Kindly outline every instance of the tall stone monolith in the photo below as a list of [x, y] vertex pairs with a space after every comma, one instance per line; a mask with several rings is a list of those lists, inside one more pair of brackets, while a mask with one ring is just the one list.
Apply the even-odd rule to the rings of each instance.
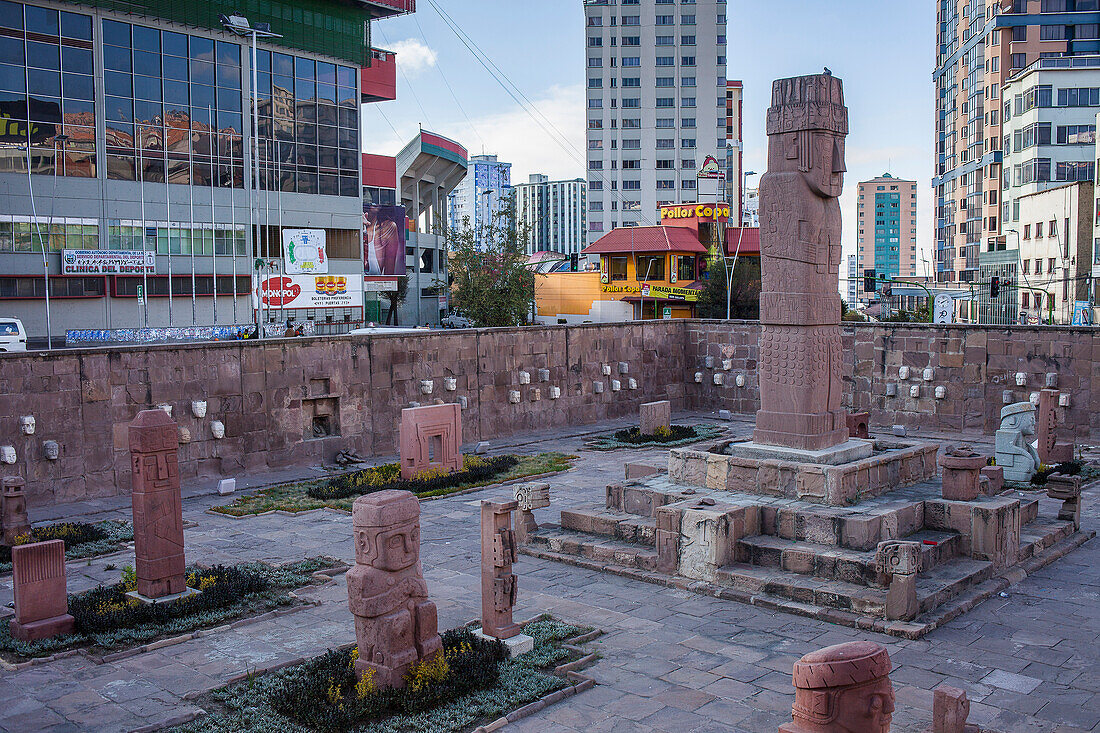
[[132, 483], [132, 506], [135, 547], [136, 589], [138, 595], [150, 599], [183, 593], [186, 589], [181, 487], [178, 466], [178, 426], [162, 409], [141, 411], [129, 426], [129, 445], [131, 453]]

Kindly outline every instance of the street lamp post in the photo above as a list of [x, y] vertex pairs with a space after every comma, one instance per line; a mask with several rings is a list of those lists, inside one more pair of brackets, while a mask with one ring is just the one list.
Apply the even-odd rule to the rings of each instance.
[[34, 232], [38, 235], [42, 256], [45, 291], [45, 307], [47, 350], [52, 349], [51, 318], [49, 294], [49, 270], [47, 250], [48, 244], [48, 235], [43, 239], [39, 222], [37, 215], [33, 189], [31, 170], [31, 150], [29, 141], [25, 144], [8, 145], [4, 147], [25, 151], [28, 188], [28, 193], [30, 200]]
[[[259, 167], [259, 140], [257, 46], [257, 37], [279, 38], [283, 35], [272, 32], [268, 23], [258, 23], [251, 25], [247, 18], [236, 14], [219, 16], [222, 24], [225, 29], [239, 36], [251, 37], [251, 95], [253, 166], [249, 193], [250, 203], [250, 217], [255, 216], [253, 232], [253, 261], [259, 259], [259, 214], [256, 208]], [[253, 315], [259, 337], [264, 337], [259, 322], [259, 307], [262, 302], [262, 274], [258, 274], [258, 303]]]

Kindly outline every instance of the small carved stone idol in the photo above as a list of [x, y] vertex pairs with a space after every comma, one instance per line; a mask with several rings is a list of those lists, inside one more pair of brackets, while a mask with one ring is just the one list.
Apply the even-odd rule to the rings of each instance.
[[808, 654], [793, 666], [793, 683], [796, 689], [791, 722], [780, 727], [778, 733], [889, 733], [894, 710], [895, 696], [889, 677], [891, 663], [886, 649], [877, 643], [866, 641], [856, 641], [828, 647]]

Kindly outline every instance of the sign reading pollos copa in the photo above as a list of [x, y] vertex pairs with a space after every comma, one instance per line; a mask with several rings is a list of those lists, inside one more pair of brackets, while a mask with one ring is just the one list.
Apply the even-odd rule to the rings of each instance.
[[719, 221], [728, 219], [730, 214], [730, 207], [726, 205], [711, 206], [703, 204], [695, 205], [681, 205], [661, 207], [660, 212], [661, 219], [681, 219], [694, 218]]

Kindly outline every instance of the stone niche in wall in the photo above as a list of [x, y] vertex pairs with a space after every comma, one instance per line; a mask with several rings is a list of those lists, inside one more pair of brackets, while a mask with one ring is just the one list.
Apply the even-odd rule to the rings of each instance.
[[310, 379], [307, 396], [302, 401], [303, 440], [316, 440], [340, 435], [339, 414], [339, 398], [331, 393], [330, 379], [326, 378]]

